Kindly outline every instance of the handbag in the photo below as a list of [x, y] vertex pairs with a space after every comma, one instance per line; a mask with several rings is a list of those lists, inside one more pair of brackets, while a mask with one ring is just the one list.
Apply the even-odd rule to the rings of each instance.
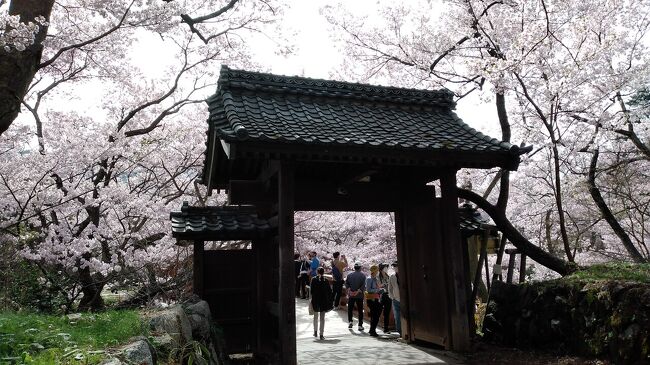
[[380, 298], [380, 295], [377, 293], [370, 293], [366, 291], [365, 294], [365, 299], [368, 300], [376, 300]]

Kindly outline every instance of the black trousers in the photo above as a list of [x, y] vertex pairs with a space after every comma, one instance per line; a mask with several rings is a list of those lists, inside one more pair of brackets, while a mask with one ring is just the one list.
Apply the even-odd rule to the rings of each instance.
[[333, 293], [334, 307], [335, 309], [339, 306], [344, 282], [345, 281], [341, 280], [339, 281], [334, 281], [333, 288]]
[[306, 287], [307, 286], [309, 282], [309, 278], [308, 274], [304, 273], [306, 274], [301, 274], [297, 281], [299, 286], [301, 299], [302, 297], [304, 300], [307, 296], [307, 292]]
[[369, 333], [373, 333], [376, 332], [376, 328], [378, 324], [382, 309], [382, 305], [379, 299], [375, 299], [371, 300], [367, 300], [367, 304], [370, 310], [370, 318], [371, 316], [370, 324], [370, 328]]
[[359, 323], [360, 327], [363, 323], [363, 298], [348, 298], [348, 322], [353, 322], [353, 308], [356, 303], [358, 314]]
[[380, 313], [383, 313], [383, 326], [384, 332], [387, 332], [389, 328], [389, 322], [391, 309], [392, 305], [392, 301], [387, 294], [383, 293], [381, 299], [381, 308]]

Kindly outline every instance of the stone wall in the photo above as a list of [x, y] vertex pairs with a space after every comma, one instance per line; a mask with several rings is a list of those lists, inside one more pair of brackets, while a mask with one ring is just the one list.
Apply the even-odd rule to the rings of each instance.
[[555, 281], [527, 284], [509, 284], [497, 281], [493, 285], [483, 327], [484, 339], [503, 345], [524, 348], [550, 349], [559, 352], [609, 358], [618, 364], [650, 364], [650, 284], [614, 281], [603, 282]]
[[192, 363], [200, 365], [223, 365], [231, 363], [226, 354], [224, 340], [215, 328], [212, 322], [211, 313], [208, 303], [194, 296], [188, 302], [152, 312], [146, 317], [150, 327], [150, 338], [141, 337], [135, 338], [128, 344], [108, 352], [106, 358], [100, 365], [122, 365], [126, 364], [155, 365], [160, 362], [168, 364], [170, 359], [184, 358], [186, 363], [191, 358]]

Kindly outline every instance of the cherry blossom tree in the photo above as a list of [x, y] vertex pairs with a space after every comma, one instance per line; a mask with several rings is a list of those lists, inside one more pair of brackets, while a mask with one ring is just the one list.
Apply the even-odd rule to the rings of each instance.
[[[52, 2], [45, 17], [32, 20], [20, 11], [20, 23], [13, 17], [3, 37], [13, 37], [0, 56], [0, 62], [13, 62], [26, 55], [30, 48], [39, 47], [39, 54], [30, 75], [2, 73], [0, 79], [25, 83], [24, 94], [13, 88], [6, 97], [16, 99], [24, 112], [0, 138], [0, 192], [1, 200], [0, 226], [4, 239], [15, 246], [18, 255], [38, 265], [46, 281], [55, 285], [65, 276], [74, 284], [64, 288], [72, 303], [79, 297], [79, 309], [97, 309], [102, 307], [101, 291], [107, 286], [131, 280], [154, 287], [164, 280], [167, 270], [186, 254], [176, 246], [169, 234], [168, 214], [180, 201], [187, 200], [192, 204], [216, 203], [197, 182], [203, 160], [207, 112], [203, 100], [215, 91], [220, 63], [249, 68], [258, 68], [246, 46], [247, 40], [270, 32], [281, 9], [273, 1], [140, 1], [71, 0]], [[9, 111], [2, 111], [5, 128], [14, 118], [18, 107], [2, 103]], [[16, 29], [36, 35], [20, 43]], [[8, 14], [17, 13], [18, 5], [29, 2], [11, 1]]]
[[[643, 243], [625, 239], [621, 232], [633, 232], [637, 238], [645, 228], [628, 224], [620, 230], [615, 226], [621, 214], [604, 207], [627, 200], [622, 195], [608, 194], [598, 200], [589, 178], [589, 155], [598, 157], [597, 148], [605, 149], [610, 157], [621, 156], [621, 144], [637, 150], [637, 155], [645, 154], [647, 133], [639, 124], [626, 104], [630, 96], [648, 81], [648, 58], [647, 45], [650, 7], [646, 2], [605, 0], [590, 2], [533, 0], [491, 1], [458, 0], [439, 2], [424, 1], [381, 6], [377, 13], [363, 20], [344, 12], [345, 6], [323, 9], [329, 21], [344, 37], [343, 49], [350, 55], [344, 67], [348, 74], [362, 78], [422, 87], [448, 87], [460, 99], [478, 93], [486, 100], [495, 102], [503, 140], [509, 141], [512, 136], [526, 144], [536, 146], [524, 159], [520, 173], [515, 175], [516, 196], [530, 195], [535, 204], [510, 209], [509, 218], [533, 231], [545, 220], [546, 244], [559, 242], [564, 256], [571, 262], [592, 235], [611, 236], [613, 230], [630, 259], [643, 262], [649, 257], [638, 249]], [[507, 172], [497, 172], [501, 182], [495, 212], [505, 218], [510, 186]], [[518, 247], [532, 248], [537, 244], [520, 240]], [[590, 209], [583, 209], [586, 197], [591, 196]], [[630, 184], [628, 191], [637, 191], [639, 186]], [[521, 219], [523, 213], [536, 219]], [[479, 195], [465, 194], [474, 199], [481, 199]], [[479, 182], [475, 186], [496, 186]]]

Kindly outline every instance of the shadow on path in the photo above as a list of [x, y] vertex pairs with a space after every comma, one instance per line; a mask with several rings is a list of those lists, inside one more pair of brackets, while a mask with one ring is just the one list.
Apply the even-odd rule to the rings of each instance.
[[296, 327], [298, 364], [305, 365], [325, 364], [386, 365], [412, 365], [445, 364], [463, 365], [462, 361], [458, 356], [448, 352], [414, 346], [398, 341], [398, 334], [382, 334], [378, 337], [372, 337], [367, 332], [369, 328], [368, 318], [364, 318], [365, 331], [357, 331], [357, 320], [355, 316], [353, 329], [347, 329], [347, 311], [339, 310], [326, 313], [324, 337], [325, 341], [313, 337], [313, 317], [308, 314], [308, 300], [296, 299]]

